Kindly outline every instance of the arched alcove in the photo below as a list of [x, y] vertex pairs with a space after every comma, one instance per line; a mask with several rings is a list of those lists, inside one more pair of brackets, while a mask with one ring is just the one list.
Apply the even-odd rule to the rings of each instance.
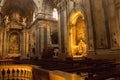
[[85, 18], [82, 12], [80, 11], [73, 11], [71, 15], [70, 14], [69, 27], [69, 52], [72, 57], [79, 56], [79, 57], [83, 57], [87, 56], [87, 45], [88, 47], [87, 40], [87, 32], [86, 34], [87, 30], [86, 25]]

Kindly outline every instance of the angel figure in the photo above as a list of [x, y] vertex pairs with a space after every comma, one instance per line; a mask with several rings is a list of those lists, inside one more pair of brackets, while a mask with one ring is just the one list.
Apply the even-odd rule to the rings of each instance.
[[28, 18], [24, 17], [22, 19], [22, 24], [26, 26], [26, 19]]
[[5, 25], [7, 25], [9, 22], [9, 16], [7, 14], [4, 18]]

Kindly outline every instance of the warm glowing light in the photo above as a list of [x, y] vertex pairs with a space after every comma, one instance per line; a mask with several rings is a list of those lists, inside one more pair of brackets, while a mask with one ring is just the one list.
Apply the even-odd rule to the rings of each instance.
[[[1, 65], [0, 68], [1, 73], [0, 74], [1, 74], [4, 69], [5, 75], [5, 77], [2, 76], [4, 75], [0, 75], [1, 79], [0, 77], [0, 80], [8, 80], [8, 78], [11, 80], [12, 79], [16, 80], [17, 77], [19, 80], [32, 80], [33, 75], [32, 72], [32, 66], [28, 65], [16, 65], [12, 64], [14, 65], [10, 64], [12, 65]], [[14, 74], [13, 72], [14, 69]], [[9, 71], [9, 75], [8, 73]]]
[[58, 20], [58, 13], [56, 8], [54, 8], [53, 11], [53, 18], [56, 20]]
[[79, 11], [75, 11], [75, 13], [74, 11], [70, 17], [70, 23], [74, 25], [76, 24], [77, 20], [78, 17], [82, 17], [83, 21], [84, 19], [84, 18], [83, 14]]
[[86, 40], [86, 32], [85, 23], [84, 16], [80, 11], [76, 11], [72, 13], [70, 17], [70, 29], [69, 27], [70, 33], [71, 33], [69, 37], [71, 37], [68, 39], [70, 39], [69, 43], [70, 41], [70, 51], [68, 52], [72, 52], [70, 54], [74, 57], [78, 56], [77, 57], [79, 56], [80, 57], [86, 56], [86, 47], [87, 49]]

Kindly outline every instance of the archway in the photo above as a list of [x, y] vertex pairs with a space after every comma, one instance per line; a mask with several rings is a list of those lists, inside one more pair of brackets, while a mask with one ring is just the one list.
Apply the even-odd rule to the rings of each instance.
[[79, 57], [83, 57], [87, 56], [87, 45], [88, 47], [87, 42], [87, 37], [86, 33], [87, 35], [86, 31], [87, 33], [85, 19], [83, 13], [79, 11], [75, 11], [71, 14], [69, 24], [70, 25], [69, 28], [69, 49], [70, 55], [73, 57], [77, 57], [75, 56]]

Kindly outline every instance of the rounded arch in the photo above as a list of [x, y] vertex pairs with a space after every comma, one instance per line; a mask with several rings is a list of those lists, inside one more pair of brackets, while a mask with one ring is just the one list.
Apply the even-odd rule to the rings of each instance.
[[76, 10], [72, 11], [69, 19], [69, 23], [75, 25], [76, 22], [79, 16], [80, 17], [82, 18], [80, 19], [84, 19], [84, 17], [83, 13], [79, 10]]
[[83, 57], [87, 56], [88, 48], [88, 42], [87, 29], [86, 18], [85, 14], [82, 10], [78, 9], [76, 9], [72, 10], [72, 11], [69, 18], [69, 29], [68, 27], [69, 33], [69, 51], [70, 55], [74, 56], [72, 57], [76, 56]]

